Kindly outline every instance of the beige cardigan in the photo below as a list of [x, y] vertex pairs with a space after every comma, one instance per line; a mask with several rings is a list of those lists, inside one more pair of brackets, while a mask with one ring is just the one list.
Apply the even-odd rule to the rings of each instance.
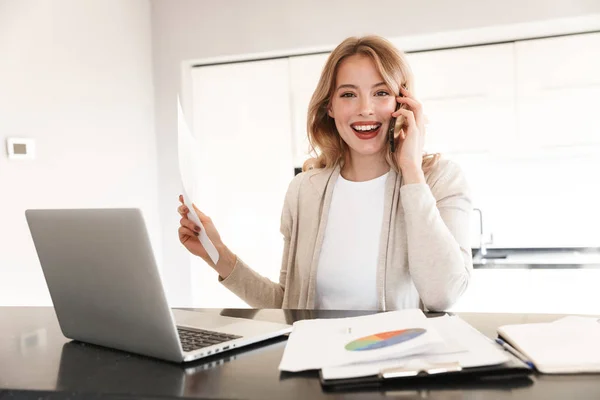
[[[430, 310], [444, 310], [451, 306], [467, 288], [472, 268], [469, 227], [472, 207], [465, 178], [457, 164], [441, 158], [431, 171], [425, 175], [427, 184], [402, 184], [401, 175], [391, 170], [386, 181], [383, 224], [381, 233], [377, 279], [378, 307], [382, 310], [424, 307]], [[315, 309], [316, 272], [334, 186], [341, 169], [337, 166], [333, 168], [311, 170], [297, 175], [290, 183], [285, 199], [281, 220], [281, 232], [284, 238], [284, 250], [278, 284], [258, 274], [238, 258], [233, 271], [226, 279], [219, 279], [222, 284], [254, 308]], [[345, 281], [340, 275], [340, 285]]]

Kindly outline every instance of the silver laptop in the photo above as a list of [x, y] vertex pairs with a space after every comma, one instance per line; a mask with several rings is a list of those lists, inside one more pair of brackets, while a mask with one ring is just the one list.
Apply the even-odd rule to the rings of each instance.
[[64, 209], [60, 210], [26, 210], [26, 217], [62, 332], [68, 338], [175, 362], [188, 362], [291, 332], [291, 325], [223, 316], [216, 313], [176, 310], [169, 308], [143, 218], [140, 209]]

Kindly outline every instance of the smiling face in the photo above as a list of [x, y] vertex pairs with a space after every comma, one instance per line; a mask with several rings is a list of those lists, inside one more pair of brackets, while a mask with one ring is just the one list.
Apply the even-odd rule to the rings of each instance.
[[328, 111], [329, 116], [334, 119], [337, 130], [344, 141], [349, 147], [351, 159], [382, 154], [387, 142], [387, 133], [391, 115], [395, 111], [396, 101], [394, 95], [381, 76], [371, 58], [363, 55], [354, 55], [344, 59], [340, 64], [337, 73], [335, 90], [332, 96]]

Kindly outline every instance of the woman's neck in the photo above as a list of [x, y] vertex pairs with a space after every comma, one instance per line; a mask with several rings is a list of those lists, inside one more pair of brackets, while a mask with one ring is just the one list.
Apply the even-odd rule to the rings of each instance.
[[340, 172], [343, 178], [350, 181], [360, 182], [374, 179], [383, 175], [389, 171], [390, 167], [385, 158], [377, 154], [375, 155], [354, 157], [349, 155], [345, 163]]

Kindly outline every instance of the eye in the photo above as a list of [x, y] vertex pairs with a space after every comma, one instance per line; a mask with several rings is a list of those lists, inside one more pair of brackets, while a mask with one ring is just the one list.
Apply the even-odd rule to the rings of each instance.
[[340, 97], [355, 97], [354, 93], [348, 92], [341, 94]]
[[389, 96], [389, 92], [384, 90], [383, 90], [376, 92], [376, 96]]

